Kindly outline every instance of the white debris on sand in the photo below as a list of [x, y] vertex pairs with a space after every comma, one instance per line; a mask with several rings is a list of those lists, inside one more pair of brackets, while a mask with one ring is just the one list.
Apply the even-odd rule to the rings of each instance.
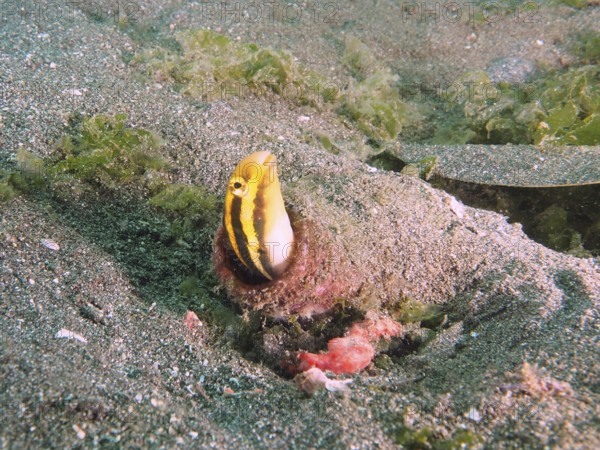
[[40, 242], [47, 248], [56, 251], [60, 250], [60, 247], [58, 243], [51, 239], [41, 239]]
[[296, 383], [302, 391], [312, 395], [319, 390], [324, 388], [331, 392], [342, 392], [349, 391], [348, 384], [352, 383], [353, 379], [337, 380], [328, 378], [326, 374], [319, 368], [314, 367], [304, 372], [298, 374], [295, 378]]
[[56, 333], [55, 338], [61, 338], [74, 339], [86, 344], [88, 343], [87, 339], [85, 338], [80, 334], [74, 332], [64, 328], [58, 332]]

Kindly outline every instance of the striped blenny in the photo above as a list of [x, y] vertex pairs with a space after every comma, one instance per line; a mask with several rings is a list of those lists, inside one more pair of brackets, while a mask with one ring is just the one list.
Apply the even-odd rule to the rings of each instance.
[[223, 222], [230, 245], [238, 259], [252, 275], [272, 280], [282, 274], [289, 265], [294, 243], [294, 236], [289, 217], [286, 211], [278, 178], [276, 157], [267, 151], [259, 151], [248, 156], [238, 164], [229, 180], [225, 197], [224, 218]]

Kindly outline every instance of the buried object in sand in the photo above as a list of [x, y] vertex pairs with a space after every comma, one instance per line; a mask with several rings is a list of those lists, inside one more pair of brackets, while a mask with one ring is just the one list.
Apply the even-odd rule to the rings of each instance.
[[[246, 309], [257, 310], [274, 317], [286, 318], [293, 314], [309, 317], [327, 312], [339, 298], [357, 294], [358, 287], [349, 262], [332, 256], [340, 255], [326, 229], [309, 220], [300, 218], [285, 209], [277, 172], [275, 157], [268, 152], [256, 152], [242, 160], [235, 169], [228, 183], [225, 201], [223, 225], [217, 233], [213, 258], [217, 274], [229, 295]], [[338, 373], [354, 373], [368, 366], [376, 352], [371, 343], [382, 337], [398, 336], [400, 326], [388, 318], [365, 321], [362, 326], [355, 325], [346, 337], [334, 339], [328, 344], [329, 352], [324, 354], [301, 353], [298, 357], [300, 363], [294, 372], [303, 372], [313, 368], [328, 370]]]

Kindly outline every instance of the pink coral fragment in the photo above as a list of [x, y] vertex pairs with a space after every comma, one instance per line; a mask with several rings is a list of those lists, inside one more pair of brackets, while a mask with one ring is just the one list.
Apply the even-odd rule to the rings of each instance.
[[314, 367], [338, 374], [346, 373], [351, 374], [359, 371], [367, 367], [375, 356], [375, 349], [373, 345], [378, 339], [383, 338], [389, 339], [400, 334], [401, 325], [389, 318], [368, 319], [353, 325], [345, 337], [332, 339], [328, 343], [328, 352], [321, 354], [303, 352], [298, 355], [300, 362], [297, 370], [301, 372]]
[[192, 311], [188, 310], [185, 315], [184, 319], [184, 323], [187, 327], [189, 330], [193, 330], [198, 327], [201, 323], [197, 315]]

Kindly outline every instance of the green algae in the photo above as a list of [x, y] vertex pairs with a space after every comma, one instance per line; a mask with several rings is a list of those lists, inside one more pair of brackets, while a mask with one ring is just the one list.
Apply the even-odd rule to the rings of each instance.
[[44, 161], [23, 148], [19, 148], [16, 155], [18, 170], [7, 170], [9, 169], [0, 170], [0, 202], [7, 203], [21, 194], [30, 192], [34, 190], [44, 190], [46, 187], [46, 173]]
[[546, 110], [543, 120], [537, 125], [533, 140], [537, 144], [547, 143], [573, 145], [596, 145], [600, 143], [600, 66], [589, 65], [570, 69], [564, 73], [557, 74], [545, 80], [541, 90], [540, 99]]
[[12, 180], [13, 172], [2, 170], [4, 171], [0, 171], [0, 203], [7, 203], [17, 197], [19, 193], [15, 187]]
[[435, 172], [438, 162], [438, 157], [434, 156], [429, 156], [431, 157], [426, 157], [412, 164], [407, 164], [401, 171], [401, 173], [417, 176], [427, 181], [432, 177]]
[[[468, 11], [468, 14], [462, 14], [462, 21], [477, 27], [487, 26], [491, 23], [495, 23], [506, 17], [526, 21], [530, 21], [538, 15], [540, 7], [539, 4], [522, 0], [499, 0], [501, 1], [473, 3], [474, 8]], [[450, 2], [449, 12], [452, 8]]]
[[348, 86], [342, 93], [337, 110], [339, 115], [350, 120], [356, 128], [377, 145], [386, 141], [395, 140], [404, 127], [420, 117], [415, 107], [404, 102], [396, 86], [399, 81], [399, 77], [391, 72], [389, 68], [376, 62], [372, 51], [364, 44], [356, 38], [351, 37], [346, 40], [345, 52], [342, 58], [342, 62], [352, 77]]
[[564, 5], [569, 6], [576, 9], [582, 9], [588, 6], [588, 0], [552, 0], [551, 3]]
[[16, 159], [17, 158], [19, 173], [31, 183], [38, 185], [42, 185], [45, 175], [45, 164], [42, 158], [36, 156], [22, 148], [17, 151]]
[[458, 118], [452, 117], [437, 129], [433, 137], [425, 141], [428, 143], [438, 145], [464, 145], [476, 141], [478, 134], [470, 128], [468, 123], [462, 118]]
[[436, 156], [427, 156], [415, 162], [410, 163], [406, 163], [388, 150], [385, 150], [367, 159], [368, 164], [379, 169], [398, 172], [406, 175], [419, 177], [424, 180], [429, 181], [436, 172], [438, 165], [439, 158]]
[[315, 136], [318, 141], [323, 148], [330, 153], [335, 154], [340, 154], [340, 150], [338, 146], [334, 141], [328, 134], [320, 132], [315, 132]]
[[[130, 236], [125, 242], [115, 238], [108, 244], [111, 249], [134, 245], [134, 249], [129, 248], [126, 252], [136, 270], [130, 275], [144, 286], [147, 280], [159, 279], [162, 273], [169, 273], [173, 280], [181, 282], [180, 295], [175, 304], [176, 309], [191, 309], [200, 298], [210, 309], [217, 308], [207, 292], [218, 284], [211, 274], [210, 257], [212, 250], [212, 239], [220, 217], [220, 202], [203, 187], [168, 183], [164, 171], [170, 167], [157, 153], [163, 141], [149, 130], [127, 126], [125, 114], [110, 116], [100, 114], [92, 117], [75, 117], [72, 131], [58, 142], [53, 158], [47, 161], [43, 172], [52, 187], [51, 192], [60, 205], [69, 205], [74, 192], [85, 196], [100, 188], [111, 194], [109, 204], [97, 204], [100, 213], [113, 212], [114, 204], [125, 203], [141, 214], [140, 220], [127, 220], [133, 210], [118, 214], [117, 232]], [[18, 156], [21, 168], [27, 174], [40, 165], [41, 159], [23, 153]], [[182, 273], [195, 273], [193, 277], [180, 281]], [[151, 236], [152, 246], [144, 247], [146, 235]], [[161, 259], [170, 260], [169, 264], [162, 266]], [[155, 256], [147, 261], [141, 254]], [[161, 285], [159, 289], [169, 289]], [[128, 190], [117, 190], [124, 187]]]
[[[342, 62], [352, 77], [343, 92], [337, 84], [318, 72], [309, 70], [298, 64], [290, 53], [253, 44], [236, 42], [225, 36], [210, 30], [193, 30], [176, 34], [176, 38], [181, 47], [180, 52], [159, 48], [138, 54], [131, 62], [145, 68], [147, 75], [160, 82], [169, 82], [179, 91], [193, 98], [208, 102], [233, 97], [262, 96], [272, 93], [296, 104], [321, 108], [330, 106], [335, 109], [339, 116], [348, 121], [350, 127], [356, 128], [375, 143], [396, 139], [403, 127], [419, 116], [416, 108], [408, 106], [402, 100], [396, 86], [398, 79], [389, 68], [376, 64], [369, 49], [357, 39], [351, 37], [347, 40]], [[334, 149], [333, 143], [325, 141], [321, 143], [325, 148]]]
[[352, 77], [360, 81], [364, 80], [370, 75], [372, 75], [375, 67], [377, 67], [377, 62], [373, 53], [369, 48], [356, 37], [351, 36], [346, 39], [345, 46], [345, 51], [341, 59], [342, 64], [348, 69]]
[[380, 354], [375, 358], [374, 363], [375, 367], [376, 367], [383, 370], [389, 370], [393, 367], [394, 363], [392, 359], [389, 355], [385, 354]]
[[518, 144], [595, 145], [600, 144], [600, 67], [592, 65], [578, 67], [573, 67], [563, 72], [551, 72], [534, 83], [521, 86], [514, 84], [503, 83], [493, 84], [485, 72], [481, 71], [468, 72], [456, 80], [451, 95], [446, 97], [450, 107], [460, 105], [463, 114], [462, 118], [456, 116], [438, 128], [430, 143]]
[[[139, 53], [131, 62], [145, 68], [148, 75], [160, 82], [169, 82], [180, 92], [203, 101], [212, 101], [232, 97], [274, 94], [298, 104], [333, 108], [348, 126], [361, 132], [373, 148], [394, 140], [407, 128], [419, 134], [419, 123], [432, 106], [426, 103], [414, 104], [403, 99], [397, 87], [399, 79], [390, 69], [377, 62], [371, 50], [355, 37], [347, 38], [341, 60], [350, 77], [342, 91], [325, 76], [300, 66], [288, 52], [236, 41], [210, 30], [192, 30], [176, 33], [177, 47], [159, 48]], [[505, 83], [492, 84], [485, 71], [470, 71], [455, 80], [446, 99], [447, 117], [439, 119], [436, 131], [418, 139], [435, 144], [509, 144], [546, 144], [597, 145], [600, 141], [600, 121], [597, 102], [597, 66], [587, 68], [571, 68], [565, 72], [550, 72], [535, 82], [525, 85]], [[591, 63], [597, 60], [597, 36], [591, 33], [580, 36], [582, 60]], [[340, 147], [327, 136], [321, 134], [315, 140], [329, 152], [340, 153]]]
[[409, 450], [423, 450], [427, 449], [436, 450], [446, 450], [479, 448], [483, 442], [483, 438], [470, 430], [462, 429], [457, 429], [449, 439], [440, 439], [436, 437], [434, 432], [430, 427], [425, 427], [415, 430], [406, 426], [402, 426], [396, 431], [395, 436], [396, 443]]
[[180, 246], [189, 247], [189, 242], [194, 242], [200, 230], [210, 230], [214, 233], [221, 216], [220, 202], [216, 196], [208, 193], [204, 186], [195, 186], [183, 184], [168, 184], [148, 201], [149, 205], [162, 209], [170, 214], [170, 231], [175, 240]]
[[170, 211], [183, 212], [187, 215], [193, 215], [208, 212], [215, 211], [219, 202], [216, 196], [209, 194], [203, 186], [188, 185], [182, 184], [169, 184], [161, 191], [149, 200], [150, 204]]
[[143, 53], [134, 58], [133, 62], [144, 64], [147, 68], [147, 73], [159, 81], [171, 81], [182, 93], [204, 101], [218, 100], [230, 96], [244, 97], [250, 94], [257, 95], [264, 95], [271, 92], [299, 104], [319, 105], [337, 100], [338, 87], [316, 72], [305, 68], [296, 62], [291, 54], [285, 51], [262, 47], [256, 44], [240, 43], [233, 41], [227, 37], [210, 30], [194, 30], [176, 34], [176, 38], [182, 49], [181, 53], [174, 52], [161, 48]]
[[570, 50], [581, 59], [584, 64], [598, 64], [600, 61], [600, 33], [591, 31], [579, 33], [576, 37], [576, 40]]
[[162, 144], [162, 140], [153, 132], [144, 129], [127, 127], [125, 123], [128, 117], [124, 114], [118, 114], [114, 116], [100, 114], [95, 116], [83, 119], [75, 134], [63, 137], [57, 144], [57, 149], [60, 159], [48, 169], [51, 175], [58, 179], [69, 177], [110, 187], [114, 187], [118, 184], [133, 182], [139, 182], [141, 178], [148, 170], [164, 170], [170, 166], [156, 153]]
[[469, 143], [488, 144], [526, 143], [532, 141], [532, 128], [536, 126], [543, 115], [543, 111], [539, 107], [536, 115], [536, 105], [531, 96], [531, 89], [503, 83], [493, 84], [485, 71], [469, 71], [456, 79], [446, 95], [448, 106], [456, 113], [457, 104], [462, 111], [463, 117], [454, 116], [452, 120], [446, 121], [436, 132], [430, 143], [447, 144], [447, 143], [464, 144]]
[[398, 77], [394, 75], [388, 70], [382, 70], [377, 72], [360, 82], [351, 82], [348, 89], [342, 94], [339, 106], [337, 110], [338, 114], [351, 120], [357, 129], [373, 141], [378, 142], [396, 139], [403, 126], [408, 123], [408, 110], [405, 104], [401, 99], [398, 91], [393, 85], [398, 81]]
[[170, 230], [178, 244], [185, 247], [189, 246], [188, 242], [193, 242], [200, 230], [215, 230], [219, 222], [221, 214], [220, 202], [216, 196], [208, 193], [206, 189], [202, 186], [179, 184], [169, 184], [162, 190], [152, 197], [148, 202], [152, 206], [159, 208], [170, 213]]
[[336, 142], [332, 136], [325, 132], [317, 130], [312, 130], [303, 133], [302, 137], [304, 142], [322, 147], [325, 150], [330, 153], [337, 155], [342, 151], [342, 146]]
[[439, 305], [433, 304], [426, 304], [410, 298], [400, 304], [402, 305], [394, 312], [394, 316], [402, 323], [421, 323], [422, 326], [429, 328], [435, 328], [443, 322], [445, 315]]
[[[127, 126], [125, 114], [111, 116], [75, 117], [70, 134], [60, 139], [51, 158], [43, 160], [21, 148], [16, 155], [18, 170], [0, 170], [0, 202], [9, 201], [23, 192], [45, 192], [36, 198], [44, 203], [51, 202], [53, 210], [73, 212], [80, 208], [79, 203], [73, 204], [73, 198], [93, 199], [93, 211], [78, 211], [74, 224], [97, 223], [96, 216], [105, 216], [108, 222], [102, 230], [94, 230], [100, 240], [106, 238], [106, 249], [131, 266], [131, 278], [140, 282], [139, 288], [145, 292], [148, 284], [168, 292], [168, 287], [158, 281], [169, 276], [176, 285], [181, 279], [181, 273], [197, 273], [206, 292], [218, 283], [210, 275], [210, 255], [212, 251], [212, 240], [220, 215], [219, 205], [215, 196], [209, 194], [204, 187], [173, 184], [167, 184], [163, 171], [170, 166], [156, 154], [162, 142], [152, 131]], [[186, 303], [195, 302], [188, 297], [195, 287], [182, 283], [182, 296], [174, 302], [175, 308], [185, 310]], [[108, 195], [108, 201], [98, 201], [97, 190]], [[89, 219], [79, 222], [89, 213]], [[149, 209], [148, 203], [157, 209]], [[148, 195], [156, 194], [148, 200]]]

